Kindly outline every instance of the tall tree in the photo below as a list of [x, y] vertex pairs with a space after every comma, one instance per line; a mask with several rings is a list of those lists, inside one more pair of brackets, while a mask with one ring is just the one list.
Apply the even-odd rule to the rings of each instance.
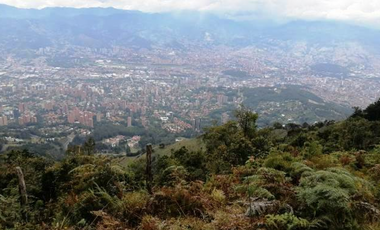
[[254, 113], [248, 108], [243, 105], [239, 109], [235, 111], [235, 116], [237, 119], [239, 125], [242, 130], [245, 137], [252, 138], [256, 132], [256, 127], [257, 129], [256, 122], [258, 118], [258, 114]]
[[83, 144], [83, 148], [84, 152], [88, 155], [94, 154], [95, 153], [95, 149], [96, 145], [94, 138], [90, 137], [89, 137], [85, 143]]

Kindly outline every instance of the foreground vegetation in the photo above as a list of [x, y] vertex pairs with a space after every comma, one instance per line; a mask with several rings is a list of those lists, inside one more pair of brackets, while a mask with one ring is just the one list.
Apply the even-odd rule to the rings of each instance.
[[[110, 157], [93, 155], [95, 146], [90, 143], [71, 148], [66, 157], [58, 163], [27, 152], [14, 151], [0, 156], [0, 229], [142, 229], [146, 230], [165, 229], [329, 229], [380, 229], [379, 210], [380, 186], [380, 118], [375, 114], [380, 114], [380, 101], [363, 111], [358, 109], [352, 117], [342, 122], [326, 122], [313, 125], [278, 124], [262, 129], [256, 129], [257, 116], [244, 107], [236, 112], [236, 120], [221, 126], [210, 127], [201, 138], [205, 146], [195, 150], [184, 147], [173, 150], [171, 154], [153, 154], [153, 163], [147, 167], [145, 157], [125, 167]], [[25, 178], [27, 197], [20, 191], [19, 178], [16, 173], [17, 166], [21, 168]], [[153, 188], [150, 192], [146, 187], [150, 182], [145, 174], [151, 169], [153, 174]]]

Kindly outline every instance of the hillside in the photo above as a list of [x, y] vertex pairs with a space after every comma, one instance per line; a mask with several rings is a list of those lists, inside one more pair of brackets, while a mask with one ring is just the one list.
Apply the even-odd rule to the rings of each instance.
[[343, 120], [353, 112], [351, 108], [325, 101], [321, 98], [312, 93], [305, 90], [297, 86], [284, 86], [280, 87], [271, 87], [248, 89], [243, 90], [244, 96], [245, 97], [244, 104], [253, 109], [260, 115], [259, 124], [269, 125], [274, 121], [277, 121], [285, 124], [288, 123], [296, 123], [301, 124], [305, 122], [311, 124], [328, 119], [333, 120]]
[[[190, 149], [193, 151], [202, 151], [205, 147], [205, 146], [201, 139], [193, 138], [195, 139], [185, 139], [181, 141], [179, 141], [173, 144], [164, 146], [164, 147], [157, 146], [153, 146], [153, 149], [154, 157], [158, 157], [169, 156], [174, 152], [178, 151], [182, 148]], [[146, 154], [144, 153], [137, 156], [135, 156], [123, 157], [117, 160], [121, 166], [125, 167], [139, 160], [145, 160], [146, 156]]]
[[184, 147], [185, 148], [190, 149], [194, 151], [203, 151], [201, 150], [205, 149], [205, 145], [202, 141], [201, 139], [184, 139], [184, 140], [177, 142], [171, 145], [166, 146], [163, 148], [161, 148], [157, 146], [154, 149], [154, 154], [160, 156], [168, 156], [173, 152], [177, 151]]
[[244, 107], [235, 112], [236, 119], [221, 126], [209, 127], [201, 137], [203, 144], [196, 140], [187, 140], [153, 151], [152, 162], [142, 157], [122, 168], [118, 159], [93, 154], [94, 146], [89, 143], [71, 149], [62, 161], [56, 162], [29, 153], [14, 151], [0, 156], [0, 229], [141, 229], [145, 230], [166, 229], [194, 229], [251, 230], [296, 229], [339, 230], [380, 229], [379, 219], [380, 139], [379, 101], [363, 110], [358, 110], [348, 119], [337, 123], [333, 122], [318, 123], [312, 126], [289, 124], [285, 126], [277, 124], [259, 130], [256, 126], [258, 116]]

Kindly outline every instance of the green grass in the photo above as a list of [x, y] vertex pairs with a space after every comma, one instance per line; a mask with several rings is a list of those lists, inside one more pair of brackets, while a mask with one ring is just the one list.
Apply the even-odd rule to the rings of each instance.
[[[182, 141], [174, 143], [174, 144], [166, 146], [162, 149], [157, 146], [153, 146], [153, 156], [157, 155], [162, 156], [169, 155], [174, 151], [178, 150], [183, 147], [185, 147], [190, 150], [195, 151], [202, 150], [200, 149], [205, 149], [205, 145], [202, 140], [198, 139], [194, 138], [196, 139], [186, 139]], [[126, 157], [118, 158], [117, 161], [120, 165], [125, 166], [126, 166], [140, 159], [145, 159], [145, 154], [141, 155], [143, 156], [137, 157]]]
[[154, 147], [154, 154], [162, 156], [166, 155], [170, 155], [172, 151], [174, 151], [178, 150], [183, 147], [185, 147], [190, 150], [195, 151], [202, 150], [200, 149], [205, 149], [205, 145], [202, 140], [198, 139], [185, 139], [185, 140], [178, 142], [175, 143], [171, 145], [166, 146], [164, 149], [161, 149], [157, 146]]

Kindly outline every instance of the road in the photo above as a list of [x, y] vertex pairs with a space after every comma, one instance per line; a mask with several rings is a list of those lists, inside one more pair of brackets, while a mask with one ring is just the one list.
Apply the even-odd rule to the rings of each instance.
[[75, 133], [73, 131], [67, 138], [67, 140], [62, 144], [63, 148], [64, 151], [66, 152], [70, 143], [72, 142], [75, 137]]

